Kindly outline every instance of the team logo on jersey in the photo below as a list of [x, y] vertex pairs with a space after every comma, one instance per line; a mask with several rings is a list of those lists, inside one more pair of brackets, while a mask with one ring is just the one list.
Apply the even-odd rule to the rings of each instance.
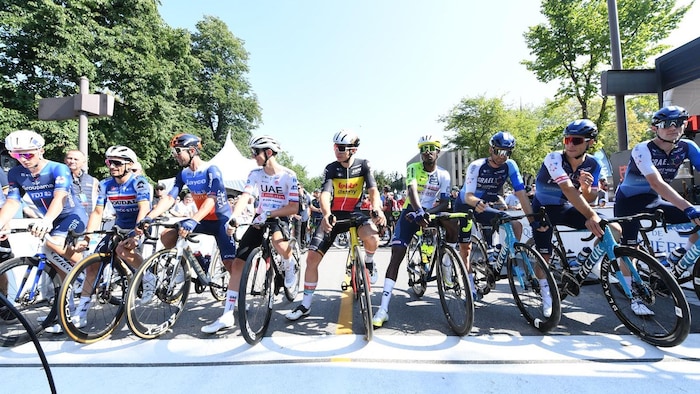
[[66, 182], [66, 178], [64, 176], [60, 176], [60, 175], [56, 177], [55, 182], [57, 184], [64, 184]]
[[148, 185], [147, 181], [143, 178], [138, 178], [135, 184], [134, 188], [139, 192], [143, 192], [148, 191]]

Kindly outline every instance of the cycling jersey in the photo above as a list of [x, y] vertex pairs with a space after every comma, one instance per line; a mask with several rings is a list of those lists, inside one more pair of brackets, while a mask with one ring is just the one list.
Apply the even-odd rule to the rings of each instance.
[[203, 162], [196, 171], [192, 171], [189, 167], [185, 168], [176, 175], [174, 185], [168, 194], [175, 200], [184, 186], [188, 188], [198, 209], [209, 196], [214, 197], [216, 202], [214, 207], [211, 212], [206, 215], [202, 220], [220, 220], [231, 216], [231, 207], [228, 202], [225, 186], [223, 184], [221, 171], [217, 167], [206, 162]]
[[429, 209], [433, 207], [438, 200], [444, 200], [449, 198], [451, 187], [451, 181], [449, 173], [441, 167], [436, 166], [435, 170], [429, 173], [425, 170], [422, 162], [416, 162], [408, 165], [407, 172], [406, 185], [409, 186], [415, 179], [421, 206], [425, 209]]
[[577, 190], [580, 186], [580, 172], [585, 171], [589, 173], [593, 176], [592, 189], [597, 189], [601, 170], [601, 166], [597, 159], [587, 153], [581, 165], [574, 171], [569, 162], [565, 160], [563, 152], [552, 152], [546, 156], [536, 178], [536, 190], [533, 202], [537, 199], [538, 205], [561, 205], [568, 202], [559, 185], [569, 179]]
[[69, 194], [65, 199], [63, 205], [63, 209], [59, 216], [62, 217], [73, 213], [82, 216], [86, 215], [85, 210], [81, 204], [78, 197], [73, 191], [72, 182], [73, 184], [72, 176], [69, 168], [65, 164], [51, 161], [48, 161], [37, 176], [33, 176], [28, 169], [20, 165], [13, 167], [8, 174], [9, 191], [7, 197], [9, 199], [13, 199], [20, 203], [22, 192], [26, 192], [41, 214], [45, 215], [53, 199], [55, 191], [60, 190], [65, 191]]
[[130, 229], [136, 227], [136, 222], [139, 211], [139, 202], [146, 201], [150, 203], [150, 191], [148, 182], [144, 176], [132, 176], [125, 182], [121, 185], [112, 177], [102, 180], [99, 184], [96, 205], [103, 208], [108, 200], [111, 203], [115, 211], [116, 217], [115, 224], [123, 229]]
[[499, 197], [498, 193], [507, 179], [511, 181], [514, 191], [524, 190], [525, 186], [518, 166], [514, 160], [509, 159], [502, 165], [496, 168], [492, 167], [488, 162], [488, 158], [484, 158], [473, 161], [467, 168], [464, 184], [460, 190], [459, 195], [459, 201], [463, 203], [468, 192], [471, 193], [476, 197], [486, 202], [493, 202], [498, 201]]
[[341, 163], [336, 161], [325, 167], [324, 174], [324, 181], [322, 190], [331, 193], [332, 197], [331, 211], [343, 211], [347, 212], [359, 209], [362, 201], [364, 186], [368, 189], [377, 187], [376, 182], [370, 168], [370, 163], [366, 160], [356, 158], [348, 168], [343, 167]]
[[276, 174], [270, 175], [266, 174], [263, 168], [259, 167], [251, 171], [244, 188], [244, 192], [258, 196], [258, 200], [257, 213], [276, 210], [288, 205], [291, 202], [299, 202], [297, 175], [290, 169], [283, 167], [281, 172]]
[[628, 197], [643, 194], [658, 195], [651, 187], [645, 176], [658, 172], [665, 182], [670, 183], [675, 177], [685, 159], [689, 159], [696, 170], [700, 170], [700, 147], [693, 141], [682, 138], [668, 154], [656, 145], [653, 140], [644, 141], [636, 145], [632, 150], [629, 164], [623, 179], [619, 186], [618, 191]]

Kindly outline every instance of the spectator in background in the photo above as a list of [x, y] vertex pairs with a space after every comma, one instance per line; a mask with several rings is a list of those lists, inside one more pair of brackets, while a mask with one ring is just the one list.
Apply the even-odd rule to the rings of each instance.
[[600, 178], [599, 181], [599, 186], [597, 200], [597, 205], [601, 207], [605, 207], [608, 197], [608, 186], [607, 182], [604, 178]]
[[181, 201], [175, 204], [175, 206], [169, 212], [175, 217], [192, 217], [197, 211], [197, 207], [194, 202], [192, 194], [188, 192], [186, 193]]
[[93, 211], [96, 201], [98, 186], [98, 180], [90, 175], [86, 172], [86, 159], [84, 154], [79, 150], [69, 150], [66, 154], [64, 161], [69, 168], [73, 178], [73, 188], [74, 192], [78, 197], [85, 210], [88, 215]]
[[155, 206], [165, 194], [166, 192], [166, 186], [165, 184], [161, 182], [155, 187], [153, 197], [152, 206]]
[[521, 202], [515, 194], [511, 192], [507, 195], [505, 199], [505, 203], [507, 207], [508, 210], [521, 210], [522, 208]]

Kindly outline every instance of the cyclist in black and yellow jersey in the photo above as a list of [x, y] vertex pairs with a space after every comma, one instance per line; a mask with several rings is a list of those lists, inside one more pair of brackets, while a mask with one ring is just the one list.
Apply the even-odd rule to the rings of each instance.
[[371, 218], [367, 217], [365, 221], [358, 229], [358, 234], [363, 243], [366, 255], [365, 260], [366, 265], [371, 274], [371, 283], [376, 282], [377, 275], [373, 257], [379, 243], [378, 226], [383, 226], [387, 223], [382, 210], [382, 204], [379, 191], [368, 161], [354, 157], [360, 142], [359, 138], [353, 131], [342, 130], [335, 134], [333, 139], [336, 161], [326, 166], [324, 173], [324, 182], [319, 200], [323, 217], [320, 225], [315, 232], [309, 246], [307, 255], [303, 298], [302, 303], [285, 316], [291, 321], [309, 315], [313, 296], [318, 280], [318, 267], [324, 255], [332, 244], [337, 234], [348, 231], [347, 225], [335, 225], [329, 222], [331, 214], [339, 220], [348, 219], [353, 212], [358, 212], [363, 198], [363, 191], [366, 187], [371, 206], [370, 211], [375, 211], [378, 216]]

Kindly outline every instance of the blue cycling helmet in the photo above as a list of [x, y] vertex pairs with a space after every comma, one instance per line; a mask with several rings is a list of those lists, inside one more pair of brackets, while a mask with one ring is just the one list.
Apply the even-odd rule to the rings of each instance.
[[688, 113], [683, 107], [677, 106], [669, 106], [662, 108], [653, 115], [652, 120], [652, 124], [656, 124], [663, 121], [668, 120], [680, 119], [686, 121], [689, 117]]
[[510, 133], [506, 131], [499, 131], [491, 137], [489, 143], [491, 147], [499, 149], [506, 149], [510, 150], [514, 149], [516, 144], [515, 137]]
[[588, 119], [580, 119], [572, 122], [565, 128], [564, 132], [564, 136], [579, 136], [581, 137], [594, 139], [598, 136], [598, 131], [597, 127], [595, 123]]

